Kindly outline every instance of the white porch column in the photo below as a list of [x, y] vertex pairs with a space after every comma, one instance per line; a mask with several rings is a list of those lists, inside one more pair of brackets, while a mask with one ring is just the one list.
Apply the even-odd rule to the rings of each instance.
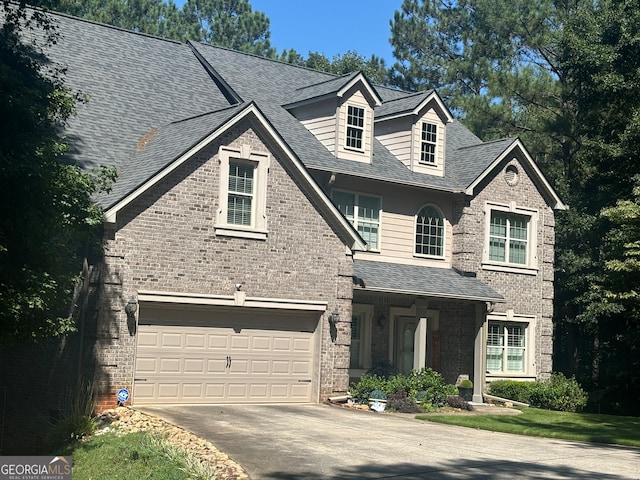
[[485, 381], [486, 364], [485, 345], [486, 317], [486, 306], [482, 303], [477, 303], [475, 311], [475, 329], [476, 333], [474, 343], [474, 360], [473, 383], [473, 393], [472, 402], [483, 403], [483, 392]]
[[413, 365], [416, 370], [426, 367], [427, 351], [427, 320], [426, 316], [421, 318], [418, 318], [414, 335], [414, 356]]

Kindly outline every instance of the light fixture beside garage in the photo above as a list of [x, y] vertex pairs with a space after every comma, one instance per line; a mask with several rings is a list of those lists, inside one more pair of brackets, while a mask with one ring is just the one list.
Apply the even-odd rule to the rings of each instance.
[[136, 329], [136, 315], [138, 307], [138, 301], [133, 297], [131, 297], [125, 306], [124, 310], [127, 316], [127, 324], [129, 331], [130, 335], [135, 335]]
[[339, 319], [339, 312], [337, 308], [338, 307], [335, 307], [333, 312], [329, 315], [328, 320], [331, 326], [334, 328]]

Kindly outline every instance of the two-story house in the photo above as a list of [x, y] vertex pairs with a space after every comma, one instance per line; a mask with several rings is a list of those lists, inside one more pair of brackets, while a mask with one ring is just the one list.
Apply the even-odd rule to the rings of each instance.
[[93, 365], [103, 407], [113, 406], [117, 389], [129, 388], [133, 403], [316, 402], [347, 391], [348, 384], [375, 365], [391, 363], [401, 372], [428, 366], [443, 373], [449, 383], [464, 373], [474, 380], [474, 400], [481, 401], [483, 386], [493, 378], [537, 379], [551, 371], [554, 237], [554, 210], [566, 208], [517, 138], [484, 143], [457, 121], [435, 91], [409, 93], [373, 85], [361, 72], [339, 77], [204, 44], [182, 44], [61, 15], [53, 15], [63, 37], [47, 54], [67, 69], [67, 84], [89, 96], [66, 128], [73, 158], [86, 166], [113, 165], [120, 174], [111, 191], [97, 199], [105, 210], [104, 256], [92, 263], [92, 294], [98, 299], [95, 313], [85, 319], [84, 365]]

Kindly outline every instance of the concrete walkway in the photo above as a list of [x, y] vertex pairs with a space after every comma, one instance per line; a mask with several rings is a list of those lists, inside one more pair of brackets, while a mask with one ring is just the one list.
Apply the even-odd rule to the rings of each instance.
[[323, 405], [246, 405], [210, 406], [168, 406], [139, 408], [144, 412], [161, 417], [210, 441], [246, 469], [252, 479], [488, 479], [584, 479], [591, 480], [640, 479], [640, 449], [510, 435], [419, 421], [408, 415], [379, 414]]

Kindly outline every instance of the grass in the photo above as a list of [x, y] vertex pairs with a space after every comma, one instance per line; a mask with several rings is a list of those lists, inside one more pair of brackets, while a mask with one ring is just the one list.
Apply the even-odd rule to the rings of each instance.
[[121, 435], [110, 433], [92, 437], [89, 441], [76, 443], [70, 446], [64, 454], [73, 456], [73, 480], [96, 480], [100, 479], [127, 480], [133, 479], [140, 480], [160, 480], [211, 479], [216, 477], [209, 467], [181, 450], [171, 445], [163, 438], [142, 432]]
[[640, 418], [584, 413], [559, 412], [533, 408], [522, 408], [522, 415], [473, 415], [469, 416], [453, 415], [426, 415], [416, 417], [422, 420], [506, 433], [579, 441], [622, 445], [627, 446], [640, 447]]

